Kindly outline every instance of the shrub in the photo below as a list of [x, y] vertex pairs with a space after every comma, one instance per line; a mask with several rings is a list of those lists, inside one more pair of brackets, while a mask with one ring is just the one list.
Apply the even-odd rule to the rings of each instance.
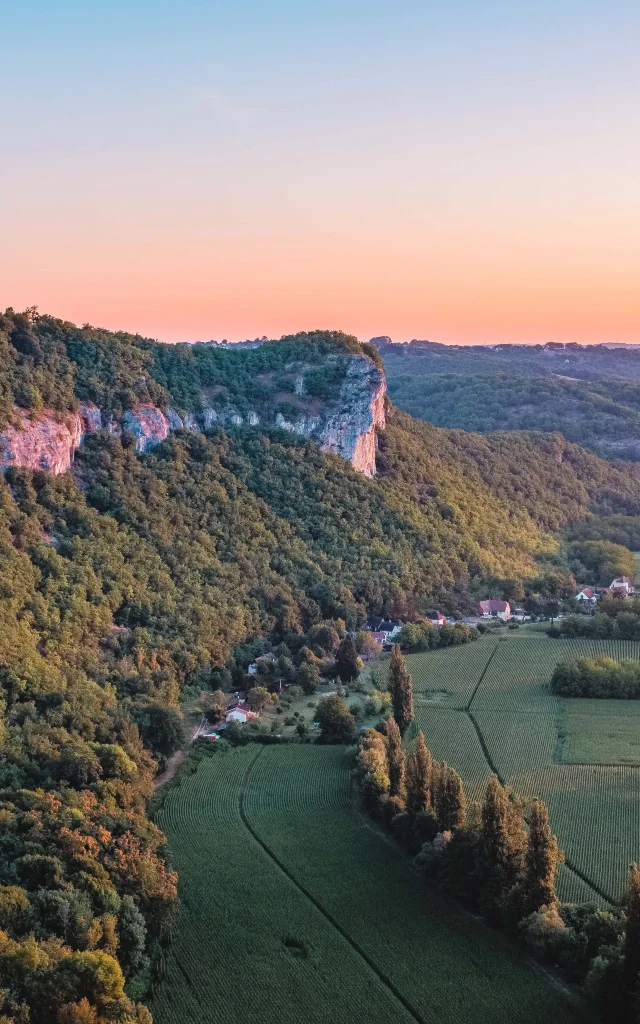
[[631, 699], [640, 699], [640, 662], [630, 659], [618, 661], [608, 657], [589, 658], [565, 660], [557, 665], [551, 680], [551, 689], [554, 694], [566, 697], [575, 697]]

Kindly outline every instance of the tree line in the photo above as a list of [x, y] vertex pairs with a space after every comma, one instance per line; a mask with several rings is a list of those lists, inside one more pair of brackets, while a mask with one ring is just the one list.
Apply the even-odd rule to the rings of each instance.
[[628, 599], [608, 598], [599, 600], [594, 616], [574, 615], [568, 616], [559, 622], [548, 634], [555, 638], [573, 638], [578, 637], [597, 638], [610, 638], [628, 640], [640, 640], [640, 599]]
[[569, 980], [580, 983], [602, 1013], [602, 1019], [627, 1024], [636, 1021], [640, 995], [640, 870], [633, 864], [621, 908], [604, 910], [593, 904], [577, 905], [560, 902], [555, 888], [557, 871], [564, 858], [550, 826], [547, 807], [540, 799], [526, 802], [493, 775], [488, 781], [482, 803], [469, 803], [460, 777], [449, 765], [434, 760], [420, 731], [413, 743], [403, 746], [403, 737], [412, 719], [411, 678], [397, 646], [393, 648], [390, 685], [394, 715], [381, 722], [378, 728], [365, 730], [360, 737], [354, 771], [365, 808], [391, 832], [425, 874], [470, 908], [483, 914], [491, 924], [504, 929], [538, 957], [562, 970]]
[[640, 699], [640, 661], [629, 659], [617, 661], [612, 658], [604, 657], [570, 659], [560, 662], [554, 670], [551, 681], [551, 689], [554, 694], [565, 697], [633, 700]]

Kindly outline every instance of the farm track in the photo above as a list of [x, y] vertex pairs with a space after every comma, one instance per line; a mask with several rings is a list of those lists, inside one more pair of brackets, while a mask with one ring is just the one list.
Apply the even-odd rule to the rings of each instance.
[[418, 1024], [428, 1024], [428, 1022], [402, 993], [386, 974], [380, 971], [375, 962], [352, 937], [348, 932], [323, 905], [294, 875], [267, 843], [263, 839], [252, 825], [246, 812], [245, 801], [247, 788], [256, 763], [265, 748], [260, 748], [248, 766], [242, 782], [239, 798], [239, 813], [243, 824], [251, 836], [263, 851], [307, 900], [311, 903], [348, 943], [355, 952]]
[[[501, 640], [497, 640], [493, 649], [490, 654], [482, 672], [475, 687], [467, 704], [463, 710], [467, 712], [470, 716], [475, 726], [475, 722], [470, 714], [471, 706], [490, 666], [497, 651]], [[481, 745], [484, 743], [481, 739]]]

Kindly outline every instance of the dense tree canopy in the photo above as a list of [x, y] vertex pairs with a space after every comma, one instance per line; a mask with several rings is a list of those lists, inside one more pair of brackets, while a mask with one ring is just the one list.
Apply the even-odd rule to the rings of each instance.
[[[370, 480], [303, 438], [267, 426], [174, 434], [144, 457], [136, 454], [129, 438], [92, 433], [77, 452], [73, 472], [59, 477], [12, 468], [0, 482], [0, 891], [0, 1017], [16, 1017], [25, 998], [33, 1021], [144, 1020], [144, 1013], [123, 995], [123, 981], [137, 985], [169, 923], [176, 897], [175, 878], [164, 862], [163, 836], [143, 815], [155, 772], [183, 742], [179, 695], [237, 688], [252, 660], [276, 646], [275, 667], [259, 671], [255, 696], [282, 676], [312, 693], [321, 673], [332, 664], [344, 629], [355, 632], [373, 612], [416, 621], [431, 608], [467, 611], [488, 587], [515, 594], [531, 579], [545, 595], [572, 588], [568, 564], [554, 532], [562, 529], [581, 557], [603, 539], [614, 546], [634, 537], [640, 510], [639, 468], [611, 465], [554, 435], [499, 434], [484, 438], [416, 422], [389, 406], [389, 426], [379, 438], [378, 476]], [[14, 403], [36, 414], [44, 405], [61, 413], [88, 399], [116, 412], [143, 401], [190, 410], [212, 394], [238, 408], [294, 402], [300, 376], [314, 400], [322, 403], [327, 379], [335, 392], [346, 356], [365, 352], [352, 337], [321, 331], [235, 352], [208, 346], [160, 346], [146, 339], [9, 311], [0, 320], [0, 428], [10, 419]], [[385, 797], [392, 812], [407, 797], [427, 835], [434, 796], [447, 829], [458, 829], [465, 805], [455, 772], [436, 773], [420, 747], [390, 794], [388, 765], [374, 736], [363, 755], [372, 798]], [[317, 708], [325, 739], [353, 740], [354, 718], [338, 695]], [[404, 634], [410, 645], [431, 645], [433, 631], [428, 625]], [[341, 650], [349, 679], [359, 664], [350, 640]], [[412, 714], [408, 692], [398, 704], [398, 724], [405, 728]], [[474, 635], [454, 626], [438, 638], [457, 643]], [[35, 960], [42, 966], [38, 981], [22, 968]], [[630, 629], [630, 622], [611, 613], [617, 630]], [[224, 693], [210, 707], [224, 708]]]
[[412, 415], [441, 426], [483, 432], [502, 430], [533, 430], [561, 433], [569, 440], [589, 448], [608, 458], [640, 459], [640, 352], [636, 349], [608, 349], [603, 346], [552, 347], [507, 345], [494, 348], [473, 346], [463, 348], [415, 342], [409, 345], [381, 345], [381, 351], [387, 372], [389, 393], [396, 404]]

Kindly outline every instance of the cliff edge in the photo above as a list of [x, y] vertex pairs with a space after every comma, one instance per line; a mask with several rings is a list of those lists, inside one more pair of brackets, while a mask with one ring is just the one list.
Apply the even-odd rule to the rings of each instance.
[[376, 471], [377, 428], [384, 428], [386, 383], [383, 370], [366, 354], [352, 354], [339, 360], [328, 359], [325, 365], [326, 378], [323, 384], [323, 366], [296, 363], [289, 368], [295, 375], [295, 390], [287, 402], [277, 401], [277, 394], [256, 404], [256, 409], [240, 410], [227, 401], [216, 402], [216, 390], [202, 394], [199, 409], [183, 413], [171, 407], [163, 409], [149, 402], [142, 402], [118, 416], [92, 403], [82, 403], [77, 410], [61, 413], [45, 408], [36, 415], [14, 406], [13, 422], [0, 434], [0, 470], [12, 466], [47, 471], [57, 475], [71, 470], [75, 452], [87, 434], [102, 429], [119, 436], [126, 431], [134, 437], [138, 453], [147, 452], [176, 430], [205, 431], [216, 425], [224, 427], [247, 426], [279, 427], [315, 441], [323, 451], [338, 454], [364, 475], [373, 476]]

